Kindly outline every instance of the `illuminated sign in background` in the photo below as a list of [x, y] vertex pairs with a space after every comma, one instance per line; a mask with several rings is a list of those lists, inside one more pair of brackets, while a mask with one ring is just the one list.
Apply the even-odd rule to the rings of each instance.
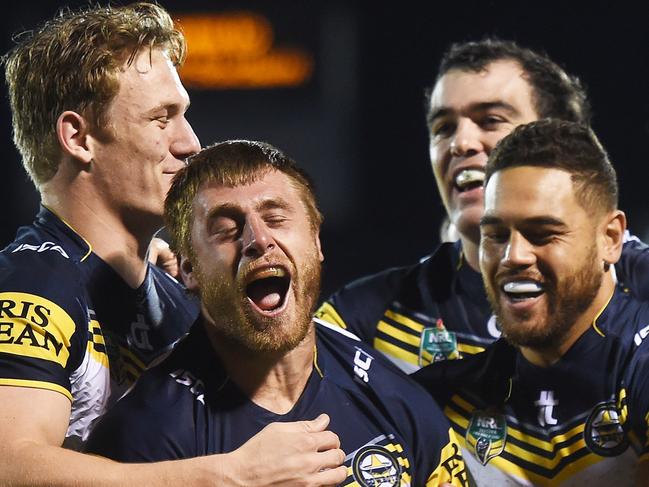
[[177, 17], [177, 21], [186, 36], [188, 47], [187, 59], [179, 74], [187, 87], [198, 89], [249, 89], [295, 87], [304, 85], [311, 79], [314, 66], [313, 55], [301, 46], [279, 46], [274, 44], [275, 38], [273, 28], [269, 20], [260, 14], [246, 11], [203, 14], [188, 14]]

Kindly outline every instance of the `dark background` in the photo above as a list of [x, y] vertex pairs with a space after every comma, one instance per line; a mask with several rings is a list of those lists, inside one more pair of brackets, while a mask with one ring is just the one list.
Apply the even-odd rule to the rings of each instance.
[[[641, 7], [628, 8], [622, 4], [559, 2], [425, 2], [261, 1], [257, 2], [185, 1], [161, 0], [161, 4], [174, 14], [217, 11], [246, 10], [261, 13], [273, 24], [276, 45], [299, 45], [312, 53], [316, 64], [313, 78], [305, 87], [286, 89], [206, 91], [190, 90], [193, 103], [188, 115], [203, 145], [230, 138], [264, 139], [283, 149], [313, 174], [326, 219], [322, 234], [325, 255], [324, 294], [353, 278], [391, 266], [409, 263], [430, 252], [438, 242], [439, 226], [444, 212], [436, 191], [428, 160], [427, 134], [424, 122], [423, 91], [433, 80], [439, 56], [451, 42], [476, 39], [494, 34], [546, 52], [557, 62], [586, 83], [594, 109], [594, 127], [617, 167], [621, 186], [621, 208], [627, 212], [633, 233], [649, 240], [649, 218], [645, 209], [649, 135], [649, 32]], [[10, 116], [4, 88], [0, 116], [0, 147], [3, 165], [0, 198], [0, 245], [10, 242], [18, 225], [30, 222], [39, 200], [21, 165], [11, 140]], [[78, 6], [88, 2], [23, 1], [6, 4], [0, 23], [2, 53], [11, 47], [11, 36], [50, 17], [63, 5]]]

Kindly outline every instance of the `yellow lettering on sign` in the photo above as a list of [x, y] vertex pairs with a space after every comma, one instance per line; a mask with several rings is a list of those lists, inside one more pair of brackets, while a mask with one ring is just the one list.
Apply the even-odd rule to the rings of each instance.
[[0, 293], [0, 352], [43, 359], [57, 363], [65, 367], [69, 358], [70, 339], [75, 330], [74, 322], [67, 312], [53, 302], [33, 294], [13, 292]]

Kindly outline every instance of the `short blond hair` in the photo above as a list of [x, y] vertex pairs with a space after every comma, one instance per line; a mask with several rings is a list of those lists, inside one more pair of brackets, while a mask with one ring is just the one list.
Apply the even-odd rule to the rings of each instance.
[[193, 215], [193, 202], [201, 186], [208, 182], [214, 182], [227, 187], [246, 185], [259, 180], [270, 171], [278, 171], [288, 175], [292, 185], [298, 190], [309, 217], [312, 229], [318, 231], [323, 221], [323, 216], [318, 207], [313, 182], [306, 172], [299, 167], [295, 162], [280, 150], [265, 142], [242, 140], [230, 140], [207, 147], [189, 159], [188, 165], [177, 173], [165, 201], [165, 219], [170, 236], [172, 249], [181, 255], [192, 257], [191, 230]]
[[186, 55], [186, 46], [183, 34], [175, 27], [172, 19], [164, 9], [152, 3], [136, 3], [125, 7], [93, 7], [78, 11], [63, 10], [54, 18], [36, 30], [17, 36], [17, 44], [4, 58], [6, 76], [12, 113], [14, 142], [22, 156], [24, 167], [37, 187], [51, 179], [57, 172], [60, 159], [60, 151], [56, 131], [57, 118], [66, 110], [74, 111], [87, 118], [92, 127], [100, 129], [105, 127], [104, 115], [108, 106], [119, 90], [118, 74], [123, 67], [130, 64], [141, 49], [165, 49], [174, 65], [181, 65]]

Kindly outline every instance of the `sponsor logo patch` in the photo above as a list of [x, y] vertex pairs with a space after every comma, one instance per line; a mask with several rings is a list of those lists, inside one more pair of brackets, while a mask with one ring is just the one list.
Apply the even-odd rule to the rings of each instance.
[[462, 357], [457, 348], [457, 341], [455, 333], [447, 330], [444, 325], [442, 320], [438, 319], [435, 327], [430, 327], [422, 329], [418, 365], [423, 366], [432, 363], [447, 360], [458, 359]]
[[64, 258], [68, 259], [69, 257], [62, 247], [58, 245], [53, 242], [44, 242], [39, 245], [22, 244], [12, 251], [12, 253], [29, 250], [30, 251], [34, 251], [39, 253], [47, 251], [55, 251], [60, 253]]
[[471, 420], [466, 432], [466, 437], [467, 445], [477, 459], [484, 465], [485, 465], [493, 458], [501, 454], [504, 450], [507, 437], [507, 425], [504, 416], [500, 414], [483, 411], [475, 411], [472, 416]]
[[401, 467], [393, 454], [383, 446], [377, 445], [368, 445], [358, 450], [354, 456], [352, 464], [352, 471], [354, 478], [359, 485], [363, 487], [395, 487], [399, 485], [402, 471]]
[[70, 339], [75, 330], [75, 324], [67, 312], [53, 302], [39, 296], [25, 293], [16, 293], [6, 292], [0, 294], [0, 352], [43, 359], [57, 363], [65, 367], [69, 357]]

